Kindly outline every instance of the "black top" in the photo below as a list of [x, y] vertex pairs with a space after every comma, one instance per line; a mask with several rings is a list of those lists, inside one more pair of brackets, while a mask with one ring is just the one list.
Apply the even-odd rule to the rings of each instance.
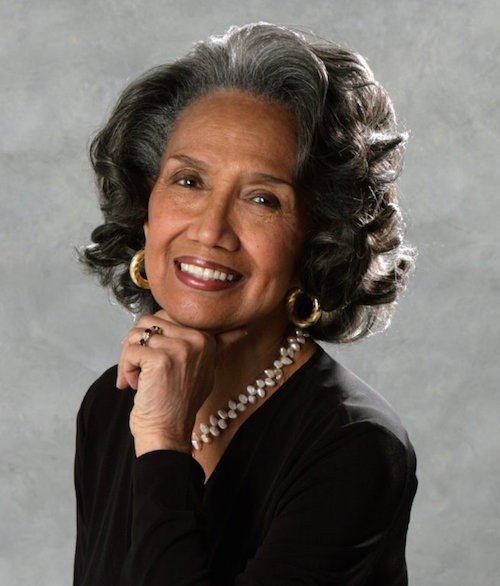
[[411, 505], [416, 490], [415, 455], [404, 428], [388, 403], [357, 377], [320, 350], [241, 425], [206, 484], [202, 467], [188, 454], [170, 450], [153, 451], [136, 459], [128, 422], [134, 395], [133, 390], [120, 391], [115, 388], [116, 367], [109, 369], [90, 388], [78, 413], [75, 476], [77, 499], [77, 541], [75, 561], [75, 586], [171, 586], [178, 585], [205, 586], [332, 585], [399, 586], [407, 584], [405, 543]]

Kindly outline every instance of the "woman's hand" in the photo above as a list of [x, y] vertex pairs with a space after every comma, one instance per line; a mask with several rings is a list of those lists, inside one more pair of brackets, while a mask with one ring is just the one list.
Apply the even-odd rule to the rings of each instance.
[[[197, 412], [213, 388], [217, 358], [224, 349], [245, 335], [245, 330], [238, 329], [222, 333], [215, 336], [179, 325], [170, 320], [166, 312], [162, 310], [153, 315], [143, 317], [129, 332], [124, 342], [118, 365], [117, 387], [123, 389], [129, 386], [137, 391], [130, 417], [130, 428], [135, 441], [136, 455], [159, 449], [172, 449], [191, 452], [191, 435]], [[159, 327], [161, 332], [150, 336], [146, 346], [139, 344], [146, 328]]]

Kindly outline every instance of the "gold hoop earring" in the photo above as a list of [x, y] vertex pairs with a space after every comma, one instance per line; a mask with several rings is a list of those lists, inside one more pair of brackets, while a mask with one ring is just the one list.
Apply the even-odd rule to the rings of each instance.
[[309, 295], [303, 291], [300, 287], [296, 287], [287, 294], [286, 301], [286, 307], [288, 316], [291, 322], [295, 325], [302, 328], [307, 328], [317, 323], [321, 316], [321, 307], [317, 298]]
[[134, 255], [130, 263], [129, 272], [131, 279], [136, 286], [143, 289], [151, 289], [148, 280], [141, 275], [141, 265], [144, 260], [144, 249], [141, 249]]

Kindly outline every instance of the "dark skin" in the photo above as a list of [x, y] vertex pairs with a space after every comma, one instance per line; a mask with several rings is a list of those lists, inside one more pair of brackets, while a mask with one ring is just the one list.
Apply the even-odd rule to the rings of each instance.
[[[283, 106], [266, 103], [241, 91], [220, 91], [201, 98], [182, 112], [166, 147], [159, 177], [152, 189], [145, 231], [146, 270], [153, 295], [163, 309], [154, 315], [142, 318], [125, 339], [119, 361], [117, 384], [119, 388], [131, 387], [137, 390], [130, 421], [137, 456], [157, 449], [172, 449], [191, 453], [191, 430], [244, 390], [276, 358], [290, 324], [285, 309], [285, 294], [298, 283], [297, 264], [306, 236], [307, 226], [294, 187], [297, 147], [296, 120]], [[193, 455], [203, 467], [208, 478], [237, 429], [262, 403], [264, 399], [247, 409], [212, 443]], [[315, 345], [309, 341], [285, 372], [285, 379], [312, 355]], [[155, 325], [163, 332], [151, 336], [147, 346], [139, 345], [145, 329]], [[209, 269], [204, 278], [200, 277], [200, 266]]]

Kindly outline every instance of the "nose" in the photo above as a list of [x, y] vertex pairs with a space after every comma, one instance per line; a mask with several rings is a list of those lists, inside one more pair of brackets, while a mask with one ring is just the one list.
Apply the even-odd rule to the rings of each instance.
[[228, 251], [234, 251], [238, 249], [240, 242], [234, 225], [235, 223], [231, 208], [231, 199], [228, 197], [218, 197], [215, 195], [205, 198], [189, 226], [187, 234], [190, 239], [210, 248], [222, 248]]

